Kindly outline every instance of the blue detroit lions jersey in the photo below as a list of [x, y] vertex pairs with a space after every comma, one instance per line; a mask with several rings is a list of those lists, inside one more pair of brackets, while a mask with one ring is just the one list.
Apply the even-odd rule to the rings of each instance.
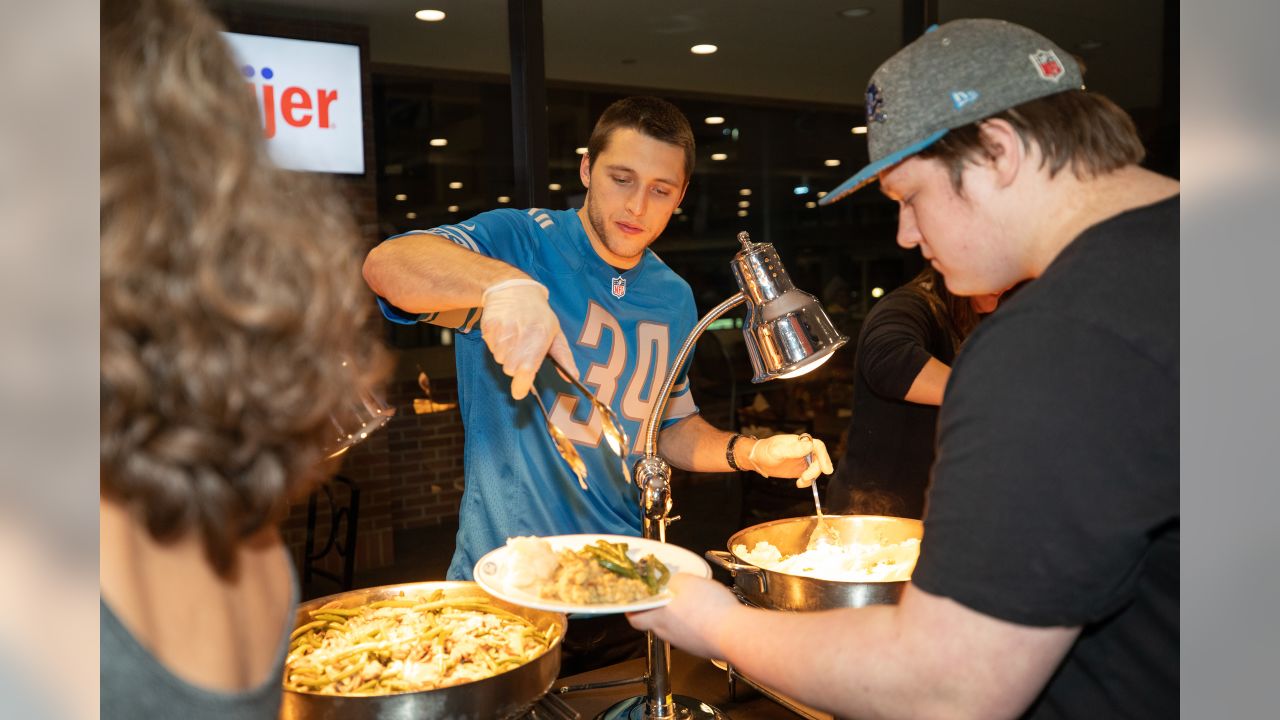
[[[638, 489], [624, 479], [621, 462], [603, 439], [598, 412], [546, 362], [533, 383], [557, 424], [573, 442], [588, 468], [586, 492], [556, 450], [533, 397], [517, 402], [510, 397], [510, 381], [489, 353], [479, 329], [480, 308], [451, 315], [407, 313], [378, 298], [385, 317], [398, 323], [432, 322], [457, 325], [456, 352], [460, 408], [465, 428], [464, 470], [465, 482], [456, 547], [447, 578], [470, 579], [477, 559], [513, 536], [593, 532], [640, 535], [642, 524]], [[690, 286], [648, 249], [637, 266], [620, 274], [593, 250], [576, 210], [504, 209], [487, 212], [461, 223], [421, 231], [445, 237], [463, 247], [516, 266], [549, 289], [549, 303], [574, 354], [580, 379], [615, 411], [631, 441], [628, 469], [644, 453], [641, 427], [681, 345], [698, 320]], [[687, 365], [675, 383], [663, 418], [663, 428], [697, 411], [687, 383]]]

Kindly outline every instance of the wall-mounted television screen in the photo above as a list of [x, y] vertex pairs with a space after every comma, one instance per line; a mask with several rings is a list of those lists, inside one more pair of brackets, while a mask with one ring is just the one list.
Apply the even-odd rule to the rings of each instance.
[[364, 141], [359, 47], [355, 45], [300, 40], [226, 32], [224, 34], [247, 82], [253, 85], [261, 113], [264, 133], [271, 158], [281, 167], [303, 171], [364, 174]]

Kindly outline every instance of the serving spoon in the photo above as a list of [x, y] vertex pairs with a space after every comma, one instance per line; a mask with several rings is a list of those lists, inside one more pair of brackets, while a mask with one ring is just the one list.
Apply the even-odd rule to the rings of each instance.
[[[816, 525], [811, 533], [806, 546], [806, 551], [814, 549], [824, 544], [839, 547], [842, 543], [837, 529], [826, 521], [822, 510], [816, 478], [810, 484], [812, 490], [817, 518]], [[807, 432], [800, 437], [808, 437]], [[812, 455], [809, 460], [812, 462]]]

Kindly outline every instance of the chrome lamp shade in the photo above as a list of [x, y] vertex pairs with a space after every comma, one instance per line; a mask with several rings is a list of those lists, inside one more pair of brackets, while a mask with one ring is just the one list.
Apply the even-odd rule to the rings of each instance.
[[777, 378], [787, 378], [805, 374], [821, 365], [849, 339], [839, 333], [816, 298], [794, 287], [772, 244], [751, 242], [742, 232], [738, 237], [743, 246], [730, 266], [746, 301], [747, 309], [743, 330], [747, 349], [754, 372], [753, 382], [760, 383]]

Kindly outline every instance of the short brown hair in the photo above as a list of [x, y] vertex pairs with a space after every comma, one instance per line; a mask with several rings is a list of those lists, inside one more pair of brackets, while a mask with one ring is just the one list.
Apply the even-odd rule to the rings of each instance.
[[616, 101], [607, 107], [595, 124], [587, 146], [589, 166], [593, 168], [595, 159], [606, 149], [612, 133], [621, 128], [633, 129], [655, 139], [682, 148], [685, 158], [685, 183], [690, 182], [695, 164], [695, 140], [687, 118], [675, 105], [660, 98], [644, 96], [635, 96]]
[[282, 518], [288, 503], [318, 479], [329, 413], [352, 401], [379, 379], [381, 350], [366, 320], [370, 309], [360, 276], [361, 242], [343, 199], [326, 179], [277, 169], [267, 157], [255, 98], [237, 68], [213, 18], [191, 0], [140, 0], [103, 4], [101, 23], [101, 274], [100, 481], [102, 493], [127, 505], [157, 541], [168, 541], [197, 530], [212, 568], [225, 576], [233, 572], [238, 543]]
[[981, 123], [994, 119], [1006, 120], [1015, 128], [1027, 149], [1032, 141], [1039, 147], [1051, 178], [1068, 166], [1077, 177], [1084, 179], [1105, 174], [1142, 161], [1145, 151], [1130, 116], [1106, 97], [1081, 90], [1069, 90], [1033, 100], [995, 114], [980, 121], [950, 131], [935, 143], [918, 154], [923, 159], [938, 159], [948, 166], [953, 185], [958, 192], [962, 191], [962, 174], [965, 164], [980, 159], [994, 159], [994, 154], [981, 132]]

